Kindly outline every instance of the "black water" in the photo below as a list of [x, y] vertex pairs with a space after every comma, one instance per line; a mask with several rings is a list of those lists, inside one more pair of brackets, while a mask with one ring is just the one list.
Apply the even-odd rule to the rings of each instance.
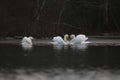
[[[96, 44], [92, 43], [87, 45], [81, 46], [55, 46], [48, 43], [48, 45], [44, 45], [38, 42], [36, 42], [32, 49], [28, 50], [23, 49], [20, 44], [20, 43], [19, 39], [18, 41], [11, 43], [13, 42], [7, 42], [1, 41], [0, 46], [0, 80], [119, 80], [120, 78], [120, 46], [118, 45], [104, 45]], [[117, 77], [116, 79], [113, 77]], [[6, 76], [7, 74], [7, 78]]]

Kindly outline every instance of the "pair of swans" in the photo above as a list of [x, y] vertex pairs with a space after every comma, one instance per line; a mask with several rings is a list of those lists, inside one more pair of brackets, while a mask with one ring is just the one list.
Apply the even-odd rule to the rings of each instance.
[[32, 48], [32, 44], [33, 46], [32, 41], [33, 37], [29, 36], [31, 37], [23, 37], [22, 42], [21, 40], [21, 44], [24, 49], [28, 49]]
[[65, 36], [64, 34], [64, 38], [63, 40], [61, 36], [59, 36], [53, 37], [54, 44], [63, 45], [75, 45], [84, 43], [84, 42], [89, 38], [84, 35], [85, 34], [80, 34], [76, 36], [73, 34], [70, 36], [71, 40], [68, 40], [69, 36], [67, 33]]

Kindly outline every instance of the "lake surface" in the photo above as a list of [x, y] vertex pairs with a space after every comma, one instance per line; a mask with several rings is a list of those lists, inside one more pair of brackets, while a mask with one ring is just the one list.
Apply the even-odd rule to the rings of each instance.
[[26, 49], [22, 48], [20, 44], [21, 40], [19, 39], [1, 39], [0, 42], [0, 80], [120, 80], [120, 39], [108, 38], [91, 38], [87, 41], [91, 42], [84, 45], [70, 46], [63, 46], [53, 45], [51, 44], [51, 40], [39, 40], [37, 39], [33, 40], [33, 44], [34, 44], [32, 49]]

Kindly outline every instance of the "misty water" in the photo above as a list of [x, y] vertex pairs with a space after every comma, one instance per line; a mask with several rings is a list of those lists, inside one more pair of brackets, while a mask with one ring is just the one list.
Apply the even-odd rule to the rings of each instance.
[[53, 45], [51, 44], [51, 40], [44, 40], [34, 39], [33, 42], [33, 48], [31, 49], [25, 49], [21, 47], [21, 40], [19, 39], [1, 39], [0, 42], [0, 80], [120, 80], [120, 39], [102, 38], [91, 38], [87, 40], [91, 42], [84, 45], [70, 46], [71, 45], [65, 46]]

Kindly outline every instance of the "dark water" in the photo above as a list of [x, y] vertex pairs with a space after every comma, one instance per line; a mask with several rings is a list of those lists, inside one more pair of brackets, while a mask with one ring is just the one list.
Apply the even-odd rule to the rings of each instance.
[[101, 42], [96, 40], [94, 42], [96, 41], [96, 43], [91, 43], [86, 45], [72, 46], [58, 46], [52, 45], [48, 42], [50, 41], [40, 41], [38, 40], [34, 41], [34, 45], [32, 49], [28, 50], [23, 49], [20, 44], [20, 40], [16, 40], [6, 41], [2, 40], [0, 43], [0, 80], [120, 80], [120, 50], [119, 41], [115, 41], [111, 42], [108, 40], [106, 40], [107, 41], [106, 43], [108, 44], [104, 44], [105, 42], [105, 39], [103, 42], [101, 39]]

